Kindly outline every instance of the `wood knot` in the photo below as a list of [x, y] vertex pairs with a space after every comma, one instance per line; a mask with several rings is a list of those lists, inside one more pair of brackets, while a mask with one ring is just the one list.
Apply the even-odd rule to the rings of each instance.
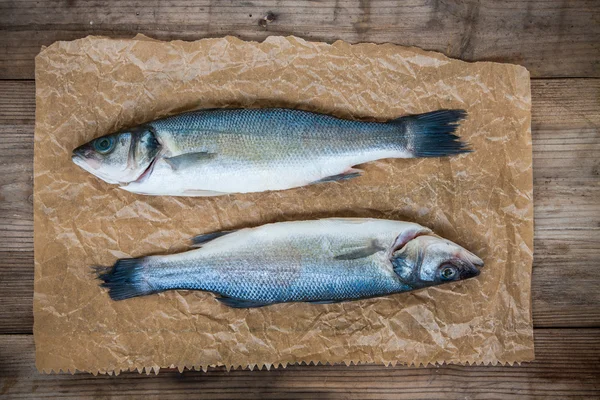
[[261, 18], [260, 18], [258, 23], [260, 27], [267, 28], [268, 24], [272, 22], [276, 21], [278, 16], [274, 13], [270, 11], [269, 11]]

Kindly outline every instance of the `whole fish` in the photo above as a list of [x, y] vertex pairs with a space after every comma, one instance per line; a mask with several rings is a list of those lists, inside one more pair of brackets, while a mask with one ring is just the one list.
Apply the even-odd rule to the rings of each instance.
[[333, 303], [388, 295], [466, 279], [479, 275], [483, 260], [456, 244], [433, 234], [431, 230], [414, 223], [375, 219], [339, 218], [269, 224], [254, 228], [198, 236], [193, 240], [201, 248], [177, 254], [118, 260], [111, 268], [100, 268], [99, 276], [112, 299], [121, 300], [175, 289], [208, 291], [220, 295], [216, 299], [231, 307], [242, 308], [257, 307], [287, 302]]
[[467, 113], [462, 110], [440, 110], [424, 114], [403, 117], [386, 122], [366, 122], [340, 119], [332, 116], [292, 109], [213, 109], [190, 112], [146, 123], [131, 129], [98, 138], [75, 149], [71, 158], [78, 166], [111, 184], [116, 184], [130, 192], [151, 195], [200, 196], [281, 190], [317, 183], [349, 179], [360, 175], [361, 171], [351, 167], [378, 159], [391, 158], [438, 157], [470, 152], [469, 148], [453, 133]]

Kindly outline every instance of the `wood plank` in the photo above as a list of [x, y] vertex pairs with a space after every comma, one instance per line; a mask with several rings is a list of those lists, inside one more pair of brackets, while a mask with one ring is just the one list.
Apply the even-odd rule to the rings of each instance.
[[295, 35], [311, 40], [332, 42], [339, 39], [351, 42], [389, 42], [444, 52], [450, 56], [470, 60], [489, 60], [518, 63], [527, 67], [534, 77], [600, 77], [600, 3], [594, 0], [530, 0], [524, 1], [504, 0], [431, 1], [413, 0], [398, 2], [391, 0], [322, 0], [318, 2], [301, 2], [294, 0], [258, 0], [239, 2], [232, 0], [184, 0], [139, 2], [134, 0], [123, 0], [116, 2], [83, 0], [75, 1], [47, 1], [19, 0], [0, 3], [0, 79], [33, 79], [34, 57], [43, 45], [49, 45], [58, 40], [72, 40], [92, 34], [114, 37], [132, 37], [138, 33], [166, 40], [173, 39], [194, 40], [206, 37], [233, 35], [249, 40], [263, 40], [270, 35]]
[[0, 251], [8, 250], [30, 252], [33, 248], [33, 210], [32, 206], [33, 184], [33, 125], [0, 125], [0, 216], [2, 220], [0, 224]]
[[104, 397], [113, 399], [130, 398], [208, 398], [213, 399], [248, 398], [271, 399], [337, 398], [420, 399], [442, 398], [447, 399], [521, 399], [534, 397], [553, 398], [596, 398], [600, 393], [600, 329], [538, 329], [535, 333], [536, 361], [518, 366], [448, 366], [420, 368], [400, 366], [386, 367], [378, 365], [342, 366], [292, 366], [269, 371], [263, 370], [235, 370], [228, 373], [223, 368], [211, 369], [207, 372], [189, 371], [180, 374], [175, 370], [163, 370], [156, 376], [148, 376], [136, 373], [123, 373], [116, 377], [85, 374], [42, 375], [37, 372], [34, 365], [34, 343], [31, 335], [0, 335], [0, 394], [8, 399], [57, 397], [82, 399]]
[[600, 158], [600, 80], [533, 80], [532, 85], [533, 110], [532, 114], [535, 230], [534, 243], [534, 269], [532, 283], [532, 294], [534, 325], [538, 327], [563, 326], [600, 326], [600, 294], [597, 289], [600, 281], [596, 276], [600, 261]]
[[35, 87], [33, 82], [21, 82], [1, 81], [0, 86], [0, 333], [31, 333], [33, 324], [32, 304], [33, 298], [33, 209], [32, 205], [33, 183], [33, 126], [35, 118]]
[[[600, 277], [597, 273], [600, 257], [600, 161], [597, 156], [600, 152], [600, 79], [554, 79], [532, 81], [533, 112], [535, 241], [533, 285], [533, 312], [535, 327], [600, 326]], [[31, 314], [33, 291], [32, 163], [33, 151], [34, 93], [33, 82], [0, 81], [0, 239], [0, 333], [30, 333], [32, 328]]]
[[33, 325], [33, 288], [34, 266], [33, 252], [0, 252], [0, 333], [21, 334], [31, 334]]

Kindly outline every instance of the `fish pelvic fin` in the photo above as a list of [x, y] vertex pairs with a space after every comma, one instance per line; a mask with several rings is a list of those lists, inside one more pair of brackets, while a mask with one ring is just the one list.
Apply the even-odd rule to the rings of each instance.
[[472, 152], [472, 150], [467, 143], [463, 142], [455, 133], [461, 121], [467, 117], [467, 111], [460, 109], [443, 109], [422, 114], [402, 117], [391, 121], [388, 123], [403, 125], [401, 130], [406, 141], [406, 149], [414, 158], [427, 157], [437, 157], [448, 156]]
[[256, 308], [274, 304], [276, 303], [271, 302], [265, 302], [249, 300], [239, 299], [228, 297], [216, 297], [216, 300], [225, 305], [232, 308]]
[[152, 289], [145, 278], [144, 265], [145, 258], [131, 258], [129, 259], [120, 259], [111, 267], [92, 267], [97, 274], [97, 278], [104, 282], [100, 286], [109, 289], [108, 295], [115, 301], [156, 293], [157, 291]]

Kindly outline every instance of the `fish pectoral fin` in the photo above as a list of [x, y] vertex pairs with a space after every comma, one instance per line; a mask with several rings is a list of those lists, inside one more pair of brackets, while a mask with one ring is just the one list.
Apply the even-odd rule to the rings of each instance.
[[221, 231], [205, 234], [198, 235], [192, 238], [191, 240], [192, 244], [194, 247], [198, 247], [211, 241], [218, 238], [237, 231], [238, 230], [230, 230], [228, 231]]
[[213, 159], [218, 155], [216, 153], [202, 152], [196, 152], [192, 153], [187, 153], [172, 157], [164, 158], [164, 161], [175, 171], [179, 170], [184, 169], [193, 165], [197, 165], [200, 163], [204, 163]]
[[229, 297], [216, 297], [216, 300], [229, 307], [234, 308], [256, 308], [274, 304], [276, 303], [271, 302], [264, 302], [249, 300], [238, 299]]
[[333, 304], [340, 303], [345, 301], [347, 300], [316, 300], [312, 301], [306, 301], [306, 303], [315, 304]]
[[347, 180], [361, 176], [363, 171], [358, 169], [351, 168], [343, 173], [326, 177], [316, 181], [309, 183], [312, 184], [316, 184], [330, 182], [335, 182]]
[[340, 254], [335, 256], [334, 259], [339, 260], [351, 260], [369, 257], [370, 256], [380, 251], [387, 249], [381, 246], [374, 240], [368, 244], [363, 247], [359, 247], [347, 249], [346, 253]]

